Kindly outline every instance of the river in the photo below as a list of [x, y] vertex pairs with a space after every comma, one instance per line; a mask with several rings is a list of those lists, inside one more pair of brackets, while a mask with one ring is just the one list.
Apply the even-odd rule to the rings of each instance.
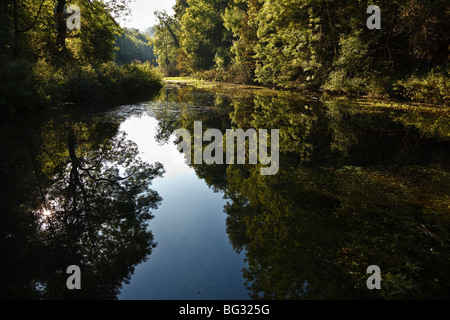
[[[450, 116], [447, 108], [277, 91], [251, 87], [168, 83], [157, 95], [141, 103], [110, 108], [69, 106], [44, 113], [32, 120], [1, 125], [2, 164], [1, 198], [3, 209], [1, 220], [1, 295], [8, 298], [56, 299], [193, 300], [298, 299], [387, 299], [450, 298]], [[279, 168], [275, 175], [261, 175], [262, 164], [189, 164], [175, 143], [174, 130], [185, 129], [193, 135], [195, 121], [202, 121], [203, 132], [209, 129], [279, 130]], [[75, 264], [81, 269], [81, 290], [68, 290], [66, 268]], [[381, 291], [367, 287], [367, 267], [376, 265], [381, 271]]]

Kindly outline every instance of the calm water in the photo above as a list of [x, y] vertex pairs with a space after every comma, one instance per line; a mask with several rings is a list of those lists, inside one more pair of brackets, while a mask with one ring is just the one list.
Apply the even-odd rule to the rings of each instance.
[[[448, 109], [419, 106], [388, 107], [384, 104], [310, 96], [283, 92], [230, 88], [198, 88], [171, 84], [148, 102], [106, 110], [70, 107], [45, 114], [33, 121], [1, 125], [2, 154], [1, 201], [3, 206], [0, 224], [1, 256], [0, 296], [5, 298], [58, 299], [65, 298], [178, 300], [215, 299], [347, 299], [450, 298], [450, 117]], [[213, 128], [223, 131], [233, 128], [280, 129], [280, 170], [276, 176], [260, 176], [261, 165], [188, 165], [176, 148], [173, 131], [182, 127], [194, 134], [194, 121], [203, 121], [203, 131]], [[368, 291], [366, 270], [369, 265], [379, 265], [382, 273], [382, 290]], [[71, 265], [80, 265], [82, 290], [68, 291], [66, 268]]]

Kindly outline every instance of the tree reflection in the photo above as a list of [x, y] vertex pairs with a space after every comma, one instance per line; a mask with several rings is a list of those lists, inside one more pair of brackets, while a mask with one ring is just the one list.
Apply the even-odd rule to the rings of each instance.
[[[347, 100], [318, 100], [291, 93], [282, 93], [275, 96], [256, 93], [250, 98], [232, 97], [227, 108], [217, 108], [217, 99], [213, 99], [209, 110], [218, 110], [206, 117], [195, 108], [183, 108], [173, 115], [168, 126], [165, 116], [157, 116], [164, 136], [169, 137], [172, 129], [184, 128], [193, 133], [193, 123], [202, 119], [205, 130], [209, 128], [227, 129], [231, 127], [265, 129], [280, 129], [280, 172], [275, 176], [260, 176], [258, 166], [240, 165], [220, 166], [192, 165], [199, 177], [203, 179], [214, 189], [224, 192], [228, 203], [225, 209], [227, 216], [227, 231], [231, 242], [236, 251], [245, 253], [248, 266], [243, 270], [252, 299], [316, 299], [377, 298], [391, 299], [406, 298], [448, 298], [450, 290], [450, 249], [449, 245], [450, 233], [449, 217], [450, 159], [446, 116], [436, 113], [418, 116], [423, 110], [405, 113], [365, 107]], [[382, 291], [371, 291], [366, 288], [367, 267], [374, 264], [381, 267], [383, 279]], [[223, 109], [229, 113], [230, 123], [221, 122], [216, 118], [224, 118]]]
[[[228, 167], [226, 196], [230, 201], [226, 208], [228, 233], [236, 250], [245, 250], [248, 266], [244, 271], [252, 298], [296, 299], [373, 298], [419, 298], [448, 297], [450, 257], [449, 243], [450, 229], [448, 224], [450, 183], [448, 163], [450, 156], [446, 135], [426, 138], [417, 132], [417, 127], [402, 127], [397, 121], [397, 116], [377, 110], [363, 112], [360, 106], [341, 101], [307, 102], [286, 96], [255, 98], [255, 111], [248, 117], [235, 116], [233, 121], [242, 123], [245, 119], [250, 119], [250, 125], [282, 129], [282, 169], [278, 175], [271, 177], [259, 177], [257, 168], [233, 166]], [[371, 292], [366, 287], [366, 268], [374, 263], [383, 269], [383, 290]]]
[[[12, 198], [2, 192], [3, 199], [2, 203], [6, 203], [6, 210], [2, 216], [2, 258], [9, 263], [2, 265], [1, 295], [6, 298], [77, 299], [113, 299], [117, 297], [122, 283], [128, 281], [136, 265], [145, 260], [155, 246], [153, 236], [146, 223], [153, 217], [150, 210], [155, 209], [162, 199], [150, 186], [153, 179], [163, 174], [162, 164], [150, 165], [140, 160], [136, 145], [126, 139], [125, 135], [117, 132], [117, 127], [96, 122], [67, 122], [50, 122], [37, 132], [28, 132], [24, 140], [33, 140], [21, 145], [11, 145], [11, 154], [16, 156], [22, 172], [11, 172], [15, 164], [9, 162], [4, 165], [8, 173], [5, 177], [13, 188], [9, 192]], [[81, 269], [82, 290], [69, 291], [66, 286], [67, 275], [66, 270], [69, 265], [78, 265]]]
[[[433, 185], [436, 181], [446, 188], [450, 187], [450, 182], [446, 174], [436, 174], [431, 181], [428, 171], [417, 173], [410, 169], [391, 171], [364, 170], [353, 168], [337, 170], [311, 169], [299, 167], [281, 171], [279, 175], [265, 178], [258, 175], [258, 171], [235, 166], [228, 168], [227, 213], [227, 229], [232, 243], [237, 251], [245, 250], [248, 266], [244, 272], [253, 299], [306, 299], [362, 298], [381, 297], [385, 298], [448, 297], [449, 243], [450, 230], [441, 217], [450, 214], [445, 206], [446, 192]], [[379, 265], [384, 271], [383, 291], [370, 293], [365, 286], [366, 268], [373, 264]], [[413, 183], [408, 181], [411, 176], [418, 181]]]

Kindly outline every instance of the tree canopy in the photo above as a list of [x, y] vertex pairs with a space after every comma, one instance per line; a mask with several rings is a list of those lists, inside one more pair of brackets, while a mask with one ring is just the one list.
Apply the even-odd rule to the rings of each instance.
[[[427, 83], [434, 82], [430, 94], [435, 96], [440, 103], [445, 103], [450, 88], [444, 84], [448, 79], [449, 37], [449, 6], [446, 0], [428, 1], [404, 0], [389, 1], [285, 0], [280, 1], [232, 0], [215, 1], [205, 0], [185, 0], [176, 2], [174, 17], [165, 16], [164, 21], [170, 21], [175, 26], [172, 30], [179, 42], [155, 43], [160, 58], [163, 46], [165, 51], [173, 54], [166, 61], [172, 63], [179, 73], [190, 73], [213, 70], [217, 72], [203, 73], [205, 78], [243, 82], [252, 82], [289, 88], [319, 89], [344, 93], [371, 94], [381, 96], [395, 96], [420, 100], [419, 94], [412, 96], [421, 88], [426, 91]], [[370, 4], [381, 7], [381, 30], [369, 30], [365, 24], [370, 16], [366, 11]], [[170, 31], [169, 24], [160, 23], [161, 30]]]
[[[0, 6], [0, 111], [5, 113], [4, 119], [27, 114], [31, 111], [36, 111], [51, 105], [58, 105], [69, 102], [76, 103], [84, 101], [95, 102], [104, 102], [108, 100], [134, 96], [150, 95], [161, 87], [160, 78], [153, 68], [156, 64], [152, 46], [148, 37], [135, 30], [122, 29], [117, 22], [121, 15], [127, 15], [129, 0], [105, 1], [75, 0], [71, 1], [61, 0], [57, 1], [49, 0], [32, 1], [4, 0]], [[78, 6], [81, 15], [74, 18], [81, 23], [79, 28], [69, 28], [67, 21], [72, 18], [72, 6]]]

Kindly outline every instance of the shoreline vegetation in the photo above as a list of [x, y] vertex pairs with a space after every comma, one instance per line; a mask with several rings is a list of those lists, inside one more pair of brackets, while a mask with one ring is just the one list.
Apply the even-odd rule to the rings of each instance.
[[276, 94], [283, 91], [303, 94], [313, 99], [340, 99], [351, 100], [358, 103], [362, 106], [367, 107], [378, 107], [395, 109], [400, 110], [412, 110], [419, 109], [423, 111], [431, 111], [448, 110], [450, 107], [449, 105], [428, 103], [409, 101], [387, 97], [374, 97], [370, 95], [343, 94], [334, 92], [330, 92], [321, 90], [317, 91], [307, 90], [292, 90], [265, 85], [251, 84], [246, 84], [227, 82], [216, 80], [206, 80], [188, 76], [183, 77], [163, 77], [162, 81], [167, 84], [176, 85], [191, 85], [197, 88], [216, 91], [219, 93], [229, 93], [233, 94], [237, 91], [263, 91], [268, 94]]
[[156, 69], [148, 63], [135, 63], [120, 66], [112, 62], [103, 63], [94, 67], [90, 65], [72, 65], [63, 67], [51, 64], [44, 60], [40, 60], [35, 63], [23, 61], [7, 61], [0, 70], [0, 78], [9, 80], [2, 83], [0, 90], [1, 94], [0, 105], [4, 119], [12, 119], [50, 107], [56, 107], [69, 104], [89, 105], [126, 102], [147, 98], [159, 90], [163, 86], [161, 77]]
[[160, 68], [166, 77], [189, 76], [200, 80], [264, 86], [297, 91], [305, 90], [353, 97], [364, 96], [375, 98], [427, 104], [448, 106], [450, 101], [449, 50], [450, 8], [446, 0], [428, 0], [424, 1], [406, 0], [380, 0], [375, 3], [381, 10], [381, 29], [369, 30], [367, 8], [374, 2], [366, 1], [320, 1], [298, 0], [262, 1], [244, 0], [177, 0], [174, 8], [175, 14], [171, 16], [164, 12], [158, 15], [159, 22], [154, 31], [153, 40]]
[[449, 8], [445, 0], [425, 1], [399, 0], [394, 2], [385, 0], [377, 2], [382, 10], [382, 30], [369, 30], [366, 26], [368, 1], [360, 1], [356, 4], [344, 4], [334, 1], [285, 0], [281, 1], [223, 0], [177, 0], [174, 9], [175, 14], [171, 16], [165, 12], [155, 12], [159, 23], [143, 32], [121, 27], [116, 21], [119, 16], [127, 13], [127, 0], [119, 0], [107, 5], [103, 2], [75, 0], [70, 3], [79, 6], [82, 13], [81, 30], [69, 30], [65, 20], [54, 12], [69, 4], [66, 0], [60, 0], [57, 7], [50, 1], [6, 0], [0, 7], [0, 110], [5, 121], [22, 117], [45, 108], [67, 104], [81, 104], [126, 103], [153, 96], [169, 79], [195, 79], [204, 83], [220, 83], [224, 86], [240, 84], [250, 88], [301, 92], [318, 95], [378, 101], [386, 106], [398, 104], [422, 107], [449, 106], [450, 95], [449, 62]]
[[[60, 0], [56, 6], [53, 1], [5, 0], [0, 7], [0, 110], [3, 122], [28, 117], [44, 109], [70, 104], [85, 105], [127, 103], [148, 98], [160, 90], [163, 84], [161, 74], [157, 71], [150, 35], [133, 29], [122, 28], [116, 21], [119, 16], [127, 13], [126, 0], [117, 1], [107, 4], [101, 1], [72, 1]], [[67, 23], [70, 19], [64, 10], [69, 5], [76, 5], [80, 9], [81, 29], [71, 29]]]

